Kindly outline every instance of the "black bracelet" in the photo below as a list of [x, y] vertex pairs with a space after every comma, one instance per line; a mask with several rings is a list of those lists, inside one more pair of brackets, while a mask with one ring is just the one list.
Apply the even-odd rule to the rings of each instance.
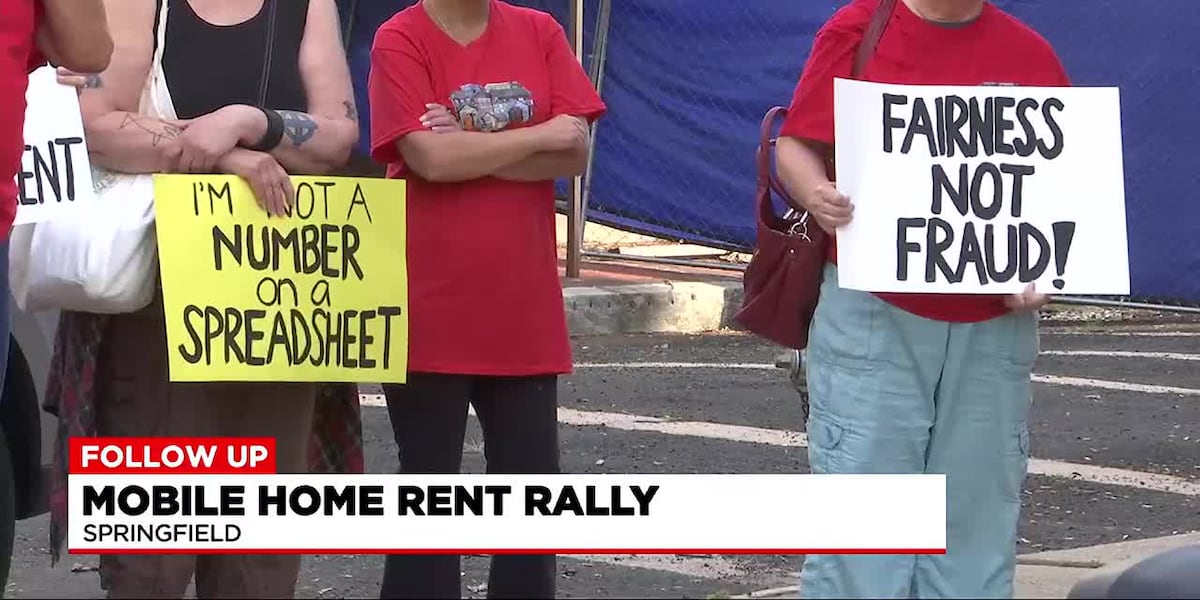
[[258, 106], [257, 108], [263, 112], [267, 119], [267, 127], [265, 132], [261, 139], [254, 145], [250, 147], [251, 150], [267, 152], [277, 147], [280, 143], [284, 134], [285, 126], [283, 118], [277, 111]]

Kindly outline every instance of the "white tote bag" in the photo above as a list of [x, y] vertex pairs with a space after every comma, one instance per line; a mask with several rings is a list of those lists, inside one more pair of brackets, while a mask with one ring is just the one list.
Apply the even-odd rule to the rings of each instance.
[[[93, 166], [92, 171], [98, 200], [54, 221], [17, 226], [10, 237], [10, 286], [15, 301], [22, 310], [29, 312], [53, 309], [103, 314], [129, 313], [142, 309], [152, 301], [155, 290], [157, 253], [154, 224], [154, 198], [153, 175], [117, 173]], [[167, 2], [162, 2], [158, 17], [157, 40], [150, 73], [141, 95], [139, 113], [150, 118], [175, 119], [176, 115], [161, 67], [166, 24]]]

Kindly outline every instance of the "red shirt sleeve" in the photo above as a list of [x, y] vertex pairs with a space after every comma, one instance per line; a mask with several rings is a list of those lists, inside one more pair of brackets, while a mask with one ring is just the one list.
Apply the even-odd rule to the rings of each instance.
[[31, 72], [47, 63], [47, 59], [41, 52], [37, 44], [37, 35], [44, 21], [43, 13], [44, 9], [40, 1], [33, 2], [34, 8], [34, 29], [30, 34], [32, 37], [32, 43], [30, 47], [30, 52], [27, 65], [27, 72]]
[[370, 112], [371, 154], [374, 159], [385, 164], [403, 163], [396, 145], [404, 136], [423, 129], [419, 119], [427, 110], [425, 104], [436, 102], [429, 68], [413, 38], [415, 32], [407, 30], [405, 26], [389, 23], [380, 28], [375, 38], [371, 53], [368, 89]]
[[550, 113], [551, 117], [567, 114], [584, 118], [591, 122], [601, 117], [606, 111], [606, 106], [595, 89], [587, 73], [575, 55], [562, 26], [550, 14], [545, 14], [544, 18], [539, 19], [539, 26], [547, 56], [546, 60], [551, 82], [551, 92]]
[[850, 78], [852, 73], [854, 60], [861, 34], [843, 23], [845, 12], [839, 12], [816, 35], [812, 50], [794, 92], [787, 116], [780, 130], [780, 136], [801, 138], [830, 144], [834, 143], [834, 78]]

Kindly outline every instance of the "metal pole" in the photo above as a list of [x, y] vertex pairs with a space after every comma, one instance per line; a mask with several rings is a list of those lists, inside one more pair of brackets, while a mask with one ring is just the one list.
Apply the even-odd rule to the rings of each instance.
[[694, 267], [735, 272], [744, 272], [746, 268], [745, 264], [713, 262], [698, 262], [694, 260], [660, 257], [633, 256], [608, 253], [590, 252], [582, 252], [583, 256], [599, 260], [606, 260], [626, 262], [637, 262], [653, 264]]
[[[568, 204], [567, 215], [568, 227], [567, 238], [566, 274], [567, 278], [578, 278], [581, 272], [583, 240], [583, 229], [582, 222], [583, 218], [581, 202], [582, 198], [582, 180], [580, 176], [576, 176], [571, 179], [571, 184], [568, 193]], [[584, 56], [583, 50], [584, 40], [584, 0], [573, 0], [570, 17], [573, 43], [577, 59], [582, 63]]]
[[[596, 91], [602, 95], [604, 75], [606, 70], [608, 37], [611, 15], [611, 0], [601, 0], [594, 34], [592, 60], [590, 76]], [[591, 195], [591, 190], [595, 153], [595, 143], [599, 121], [591, 127], [589, 142], [589, 154], [585, 174], [580, 211], [580, 236], [582, 240], [586, 235], [587, 214]]]
[[1052, 301], [1057, 304], [1061, 304], [1139, 310], [1149, 310], [1163, 312], [1172, 312], [1190, 314], [1200, 314], [1200, 306], [1184, 306], [1160, 305], [1142, 302], [1119, 300], [1111, 300], [1087, 298], [1064, 296], [1056, 296]]

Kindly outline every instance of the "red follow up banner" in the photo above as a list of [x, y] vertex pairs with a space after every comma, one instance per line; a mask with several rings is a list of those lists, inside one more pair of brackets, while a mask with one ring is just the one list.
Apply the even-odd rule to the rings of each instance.
[[70, 474], [209, 474], [220, 475], [243, 474], [276, 474], [275, 440], [271, 438], [215, 438], [74, 438], [70, 440]]

